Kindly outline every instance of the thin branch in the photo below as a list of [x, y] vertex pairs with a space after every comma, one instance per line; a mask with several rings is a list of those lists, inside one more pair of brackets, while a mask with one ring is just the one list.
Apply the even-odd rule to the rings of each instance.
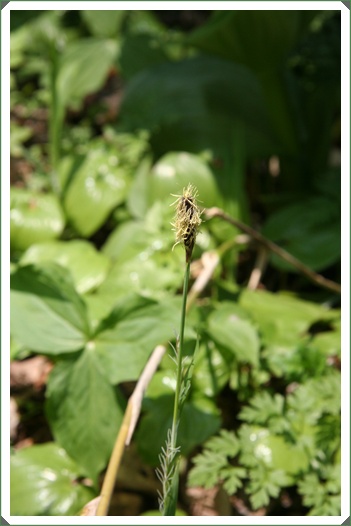
[[299, 260], [273, 242], [266, 238], [256, 230], [240, 221], [235, 219], [228, 215], [222, 210], [216, 207], [204, 210], [205, 216], [209, 219], [217, 217], [221, 218], [247, 234], [252, 238], [259, 242], [272, 252], [278, 255], [278, 256], [292, 265], [314, 283], [322, 287], [339, 294], [341, 293], [341, 286], [337, 283], [324, 277], [321, 275], [313, 271]]

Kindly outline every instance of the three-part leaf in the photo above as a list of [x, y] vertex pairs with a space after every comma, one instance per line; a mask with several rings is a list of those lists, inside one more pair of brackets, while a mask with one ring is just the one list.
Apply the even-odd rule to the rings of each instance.
[[74, 289], [73, 282], [68, 272], [57, 264], [51, 263], [44, 263], [39, 266], [31, 265], [20, 267], [11, 275], [11, 331], [14, 337], [33, 351], [49, 354], [60, 354], [79, 350], [83, 348], [89, 336], [90, 328], [85, 304]]

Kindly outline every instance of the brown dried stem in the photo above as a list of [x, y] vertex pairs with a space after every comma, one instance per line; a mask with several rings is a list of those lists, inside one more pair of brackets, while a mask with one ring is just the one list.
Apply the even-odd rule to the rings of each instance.
[[210, 219], [217, 217], [221, 218], [247, 234], [253, 239], [260, 243], [272, 252], [276, 254], [284, 260], [292, 265], [309, 279], [317, 285], [336, 293], [341, 294], [341, 286], [337, 283], [324, 277], [321, 275], [313, 271], [299, 260], [273, 242], [266, 238], [260, 233], [251, 227], [238, 220], [233, 218], [217, 207], [213, 207], [204, 211], [207, 218]]

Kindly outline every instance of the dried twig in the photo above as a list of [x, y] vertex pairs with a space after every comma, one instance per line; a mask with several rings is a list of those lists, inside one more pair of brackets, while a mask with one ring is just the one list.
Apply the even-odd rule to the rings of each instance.
[[284, 260], [291, 264], [309, 279], [316, 284], [322, 287], [339, 294], [341, 293], [341, 286], [337, 283], [324, 277], [321, 275], [313, 271], [299, 260], [273, 242], [269, 240], [251, 227], [233, 218], [217, 207], [213, 207], [205, 210], [205, 214], [208, 219], [218, 217], [223, 219], [247, 234], [254, 239], [276, 254]]
[[262, 246], [258, 252], [256, 260], [255, 265], [251, 273], [247, 287], [251, 290], [256, 290], [261, 280], [263, 274], [267, 265], [268, 259], [268, 252], [266, 248]]

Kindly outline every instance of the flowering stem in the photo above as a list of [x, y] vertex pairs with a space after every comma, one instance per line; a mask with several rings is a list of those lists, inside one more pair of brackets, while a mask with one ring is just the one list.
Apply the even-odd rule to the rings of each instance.
[[160, 506], [163, 516], [175, 516], [178, 495], [180, 448], [177, 444], [177, 436], [181, 413], [190, 385], [193, 362], [187, 367], [183, 355], [184, 333], [191, 259], [198, 228], [201, 223], [201, 212], [196, 202], [197, 192], [196, 188], [189, 183], [187, 187], [183, 189], [183, 194], [177, 197], [175, 222], [172, 224], [176, 233], [176, 244], [181, 243], [185, 249], [185, 273], [184, 278], [180, 330], [175, 349], [176, 375], [176, 384], [173, 413], [172, 426], [167, 435], [166, 447], [161, 449], [160, 460], [160, 468], [156, 472], [162, 484], [162, 494], [160, 494]]
[[172, 426], [166, 444], [163, 457], [160, 457], [162, 469], [162, 473], [160, 479], [163, 485], [163, 495], [162, 504], [160, 503], [163, 516], [174, 516], [176, 513], [176, 509], [178, 497], [179, 471], [179, 453], [180, 449], [177, 445], [177, 435], [182, 404], [181, 397], [184, 370], [182, 361], [185, 321], [189, 278], [190, 270], [190, 261], [187, 260], [184, 278], [180, 329], [179, 338], [176, 347], [176, 355], [177, 373]]
[[180, 392], [182, 381], [182, 360], [183, 350], [184, 334], [186, 311], [189, 278], [190, 272], [190, 260], [186, 264], [184, 280], [183, 291], [181, 318], [179, 339], [179, 343], [177, 355], [177, 371], [176, 388], [175, 395], [173, 416], [171, 438], [171, 447], [176, 448], [178, 424], [179, 424], [179, 410]]

